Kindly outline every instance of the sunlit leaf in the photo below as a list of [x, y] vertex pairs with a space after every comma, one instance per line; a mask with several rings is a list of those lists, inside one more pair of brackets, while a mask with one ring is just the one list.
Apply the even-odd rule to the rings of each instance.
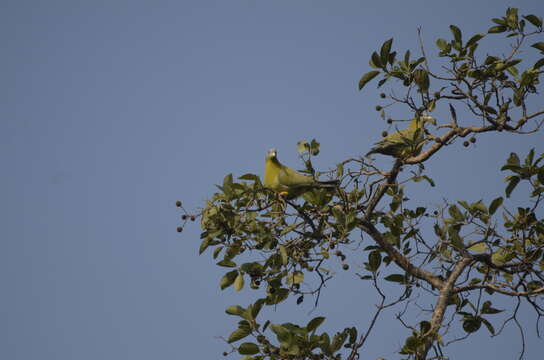
[[370, 81], [376, 77], [380, 72], [378, 71], [370, 71], [362, 76], [359, 82], [359, 86], [358, 84], [359, 90], [360, 90]]

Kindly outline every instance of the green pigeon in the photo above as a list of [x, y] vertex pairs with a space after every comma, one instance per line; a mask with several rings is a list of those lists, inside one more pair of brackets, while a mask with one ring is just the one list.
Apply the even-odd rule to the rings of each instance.
[[264, 186], [277, 192], [288, 199], [296, 198], [306, 192], [316, 188], [334, 188], [339, 184], [339, 180], [321, 181], [317, 180], [310, 176], [303, 174], [280, 163], [277, 157], [277, 149], [269, 149], [265, 158], [265, 163]]
[[418, 155], [423, 147], [425, 138], [424, 133], [424, 126], [427, 121], [435, 125], [436, 125], [436, 120], [430, 116], [418, 116], [412, 120], [407, 128], [388, 135], [377, 143], [375, 145], [366, 155], [377, 153], [392, 156], [398, 158], [406, 158]]

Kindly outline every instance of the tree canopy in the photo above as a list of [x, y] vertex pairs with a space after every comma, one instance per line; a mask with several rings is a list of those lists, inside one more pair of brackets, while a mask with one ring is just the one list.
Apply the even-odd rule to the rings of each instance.
[[[365, 73], [358, 82], [360, 91], [378, 79], [377, 87], [391, 86], [380, 95], [384, 103], [374, 108], [393, 131], [385, 132], [372, 157], [361, 155], [339, 161], [335, 169], [316, 173], [311, 159], [319, 155], [320, 145], [317, 140], [299, 142], [298, 149], [307, 175], [341, 180], [335, 191], [313, 187], [296, 199], [286, 199], [264, 186], [259, 175], [245, 174], [236, 178], [230, 173], [200, 211], [189, 212], [178, 202], [183, 212], [180, 233], [188, 221], [199, 219], [202, 229], [199, 253], [210, 252], [217, 265], [226, 269], [219, 288], [258, 292], [259, 298], [255, 303], [230, 306], [225, 312], [239, 320], [226, 340], [231, 349], [224, 354], [237, 353], [245, 359], [357, 359], [364, 354], [364, 347], [383, 309], [398, 306], [397, 321], [406, 328], [407, 335], [398, 351], [402, 358], [425, 359], [446, 357], [448, 344], [454, 341], [469, 341], [471, 334], [482, 330], [494, 335], [500, 334], [506, 323], [515, 322], [519, 304], [526, 303], [534, 310], [538, 321], [544, 313], [544, 222], [541, 203], [544, 196], [544, 154], [541, 143], [526, 154], [508, 153], [496, 154], [506, 159], [499, 176], [506, 175], [504, 192], [491, 201], [464, 199], [442, 203], [435, 208], [418, 206], [405, 194], [412, 184], [420, 181], [435, 187], [433, 176], [424, 166], [428, 160], [452, 149], [452, 145], [459, 142], [466, 148], [476, 142], [479, 134], [508, 133], [522, 135], [539, 132], [544, 122], [544, 109], [532, 99], [538, 98], [544, 58], [543, 18], [531, 14], [520, 16], [517, 8], [509, 8], [502, 17], [492, 19], [493, 24], [483, 33], [465, 36], [459, 27], [450, 24], [451, 39], [437, 39], [431, 50], [419, 36], [420, 49], [401, 53], [394, 49], [393, 39], [386, 40], [370, 57], [371, 71]], [[366, 328], [346, 327], [333, 334], [319, 331], [325, 316], [316, 316], [306, 324], [280, 323], [258, 317], [263, 306], [280, 306], [288, 297], [295, 297], [298, 305], [312, 295], [317, 307], [325, 283], [335, 279], [328, 263], [345, 259], [347, 254], [361, 259], [365, 269], [356, 273], [356, 281], [368, 281], [375, 287], [377, 308]], [[420, 296], [433, 303], [424, 320], [414, 323], [407, 318]], [[518, 305], [512, 309], [498, 309], [494, 302], [501, 296], [515, 298]], [[505, 46], [491, 53], [478, 50], [494, 37], [502, 40]], [[389, 168], [379, 167], [374, 159], [389, 155], [392, 164]], [[498, 325], [493, 316], [505, 310], [512, 314]], [[523, 57], [530, 52], [541, 54], [539, 61], [531, 62]], [[450, 330], [460, 326], [466, 335], [452, 338]], [[385, 283], [399, 288], [393, 295], [384, 290]], [[403, 113], [402, 118], [394, 119], [389, 115], [393, 108]], [[439, 109], [446, 109], [447, 116], [437, 116]], [[402, 121], [412, 121], [411, 131]], [[349, 271], [349, 265], [343, 262], [342, 269]], [[369, 145], [360, 154], [370, 151]]]

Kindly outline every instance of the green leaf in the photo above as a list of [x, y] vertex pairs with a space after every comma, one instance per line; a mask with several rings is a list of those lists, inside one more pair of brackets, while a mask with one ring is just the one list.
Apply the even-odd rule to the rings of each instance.
[[407, 66], [410, 62], [410, 50], [408, 50], [405, 52], [404, 61], [406, 64]]
[[221, 290], [222, 290], [232, 285], [236, 278], [238, 274], [238, 272], [236, 269], [225, 274], [220, 281], [220, 286]]
[[[520, 166], [520, 160], [517, 154], [513, 152], [511, 153], [510, 153], [509, 157], [507, 160], [506, 165], [511, 165]], [[503, 170], [504, 167], [500, 169]]]
[[317, 317], [313, 319], [307, 324], [306, 328], [308, 332], [311, 332], [315, 330], [325, 321], [325, 317]]
[[370, 253], [368, 257], [368, 270], [372, 272], [373, 272], [377, 271], [381, 264], [382, 259], [381, 254], [379, 251], [375, 250]]
[[223, 247], [218, 247], [214, 249], [213, 254], [213, 258], [216, 259], [219, 254], [223, 249]]
[[243, 288], [244, 284], [244, 278], [242, 273], [239, 273], [236, 278], [234, 282], [234, 289], [237, 291], [239, 291]]
[[520, 181], [520, 177], [516, 176], [515, 176], [511, 178], [509, 183], [506, 188], [505, 191], [507, 197], [510, 197], [511, 194]]
[[448, 44], [446, 40], [441, 38], [440, 38], [436, 40], [436, 44], [439, 49], [443, 51], [447, 49]]
[[244, 308], [238, 305], [232, 305], [234, 306], [229, 306], [225, 311], [226, 313], [230, 315], [241, 316], [244, 314], [245, 310]]
[[304, 274], [300, 271], [296, 271], [287, 275], [287, 284], [289, 285], [293, 285], [302, 283], [304, 280]]
[[342, 333], [338, 333], [334, 335], [331, 345], [331, 350], [333, 353], [339, 350], [345, 341], [347, 337], [347, 333], [343, 332]]
[[491, 260], [493, 264], [498, 265], [503, 265], [509, 261], [514, 258], [515, 255], [510, 251], [506, 249], [501, 248], [496, 251], [496, 252], [492, 254]]
[[359, 82], [359, 90], [361, 90], [366, 84], [377, 76], [380, 72], [378, 71], [372, 71], [368, 72], [362, 76]]
[[532, 14], [530, 15], [522, 16], [533, 25], [537, 27], [542, 27], [542, 19]]
[[247, 342], [242, 344], [238, 347], [238, 350], [239, 354], [244, 355], [251, 355], [259, 353], [259, 348], [257, 344]]
[[508, 8], [506, 12], [506, 17], [507, 23], [510, 27], [512, 29], [517, 29], [518, 25], [518, 9], [516, 8]]
[[270, 324], [270, 329], [275, 333], [277, 338], [280, 343], [284, 343], [288, 341], [290, 337], [290, 333], [287, 329], [280, 325], [274, 324]]
[[431, 327], [431, 323], [428, 321], [421, 321], [420, 324], [420, 330], [421, 334], [425, 334], [430, 331]]
[[481, 311], [482, 314], [496, 314], [504, 311], [505, 310], [500, 310], [492, 307], [491, 305], [492, 305], [491, 301], [485, 301], [482, 306]]
[[337, 166], [336, 173], [337, 178], [339, 178], [343, 177], [344, 173], [344, 165], [343, 163], [339, 163]]
[[320, 150], [320, 143], [318, 142], [314, 139], [313, 138], [310, 144], [310, 151], [312, 156], [316, 156], [319, 154]]
[[506, 72], [507, 70], [509, 74], [510, 74], [517, 80], [519, 77], [519, 73], [518, 69], [514, 66], [510, 66], [506, 68]]
[[227, 188], [231, 186], [233, 183], [233, 175], [231, 174], [229, 174], [225, 176], [223, 182], [223, 188]]
[[430, 185], [431, 187], [435, 187], [435, 183], [434, 180], [426, 175], [422, 175], [421, 177], [422, 179], [427, 181]]
[[227, 341], [228, 343], [232, 343], [242, 339], [246, 337], [251, 333], [250, 329], [246, 327], [241, 327], [243, 328], [239, 328], [231, 333]]
[[234, 267], [238, 266], [232, 261], [227, 259], [224, 259], [216, 264], [219, 266], [226, 267]]
[[411, 336], [406, 339], [405, 344], [403, 348], [404, 349], [408, 350], [410, 352], [414, 352], [416, 351], [418, 346], [419, 346], [419, 341], [416, 336]]
[[389, 56], [393, 40], [393, 38], [391, 38], [383, 43], [383, 44], [380, 51], [380, 55], [381, 63], [385, 65], [388, 61], [389, 60]]
[[505, 25], [507, 24], [505, 19], [501, 18], [493, 18], [492, 21], [497, 24], [500, 25]]
[[454, 226], [450, 226], [448, 229], [449, 239], [452, 245], [457, 248], [460, 249], [464, 246], [463, 239], [460, 238], [458, 227]]
[[428, 91], [430, 83], [429, 76], [426, 70], [422, 69], [418, 69], [414, 71], [414, 79], [420, 90], [424, 93]]
[[465, 219], [465, 217], [464, 216], [456, 205], [451, 205], [448, 210], [448, 211], [450, 215], [455, 221], [459, 222], [463, 222]]
[[406, 279], [404, 275], [398, 274], [392, 274], [384, 278], [384, 280], [392, 282], [402, 283], [406, 283]]
[[485, 214], [489, 213], [488, 212], [488, 210], [481, 200], [476, 202], [471, 205], [471, 213], [474, 213], [479, 212]]
[[274, 294], [270, 294], [266, 299], [266, 304], [269, 305], [275, 305], [283, 301], [287, 298], [289, 294], [289, 290], [285, 288], [279, 288]]
[[251, 316], [253, 319], [257, 317], [261, 309], [265, 302], [265, 299], [259, 299], [253, 305], [251, 309]]
[[283, 265], [287, 265], [289, 260], [287, 251], [284, 245], [280, 245], [279, 248], [279, 250], [282, 262]]
[[483, 318], [480, 317], [480, 319], [484, 325], [485, 325], [489, 332], [493, 335], [495, 335], [495, 331], [493, 326], [492, 325], [487, 319]]
[[537, 49], [543, 52], [544, 52], [544, 42], [540, 42], [536, 43], [530, 46]]
[[375, 66], [375, 67], [379, 68], [383, 68], [385, 66], [381, 63], [381, 59], [379, 55], [375, 52], [374, 51], [371, 57], [371, 61]]
[[544, 58], [543, 58], [539, 60], [538, 60], [533, 67], [536, 69], [540, 69], [540, 67], [544, 66]]
[[507, 26], [499, 25], [497, 26], [493, 26], [488, 29], [488, 33], [501, 33], [506, 31], [507, 30]]
[[303, 153], [309, 149], [309, 145], [307, 141], [298, 141], [297, 144], [297, 150], [299, 153]]
[[490, 215], [493, 215], [496, 211], [502, 204], [504, 199], [502, 198], [504, 197], [498, 197], [492, 201], [490, 205], [489, 210]]
[[248, 173], [239, 177], [238, 179], [243, 180], [248, 180], [256, 182], [260, 182], [260, 177], [254, 174]]
[[453, 35], [455, 40], [461, 44], [462, 44], [462, 35], [461, 31], [458, 27], [454, 25], [450, 25], [450, 29]]
[[210, 240], [208, 239], [204, 239], [201, 243], [199, 249], [199, 255], [203, 253], [209, 246], [210, 244]]
[[486, 251], [487, 249], [487, 247], [485, 243], [478, 243], [468, 247], [467, 250], [469, 250], [478, 253], [482, 253]]
[[463, 329], [468, 333], [472, 333], [477, 331], [481, 326], [481, 318], [477, 317], [472, 317], [472, 316], [463, 321]]
[[537, 174], [537, 178], [541, 185], [544, 185], [544, 167], [541, 167], [538, 172]]
[[477, 34], [473, 36], [472, 36], [466, 44], [466, 46], [467, 48], [475, 44], [485, 36], [485, 34]]

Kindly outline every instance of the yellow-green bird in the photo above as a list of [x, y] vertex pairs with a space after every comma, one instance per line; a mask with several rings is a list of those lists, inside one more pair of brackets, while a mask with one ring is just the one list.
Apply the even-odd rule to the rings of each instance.
[[334, 188], [339, 184], [339, 180], [319, 181], [310, 176], [305, 175], [280, 163], [277, 157], [277, 149], [270, 149], [267, 153], [265, 159], [265, 163], [264, 186], [277, 192], [288, 199], [293, 199], [314, 188]]
[[418, 116], [412, 120], [407, 128], [388, 135], [377, 143], [375, 145], [366, 155], [369, 155], [375, 153], [392, 156], [398, 158], [407, 158], [419, 154], [424, 144], [425, 137], [424, 134], [424, 126], [427, 121], [436, 125], [436, 120], [430, 116], [426, 116]]

